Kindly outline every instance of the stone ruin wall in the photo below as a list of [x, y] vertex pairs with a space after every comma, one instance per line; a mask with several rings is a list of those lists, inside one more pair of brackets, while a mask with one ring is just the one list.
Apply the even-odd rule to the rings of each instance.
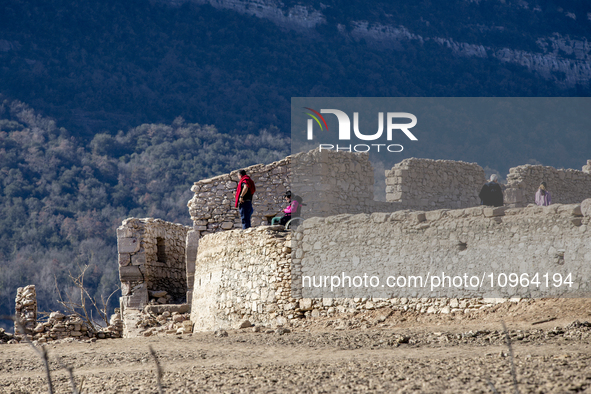
[[191, 316], [195, 331], [206, 331], [221, 328], [237, 327], [245, 318], [254, 324], [269, 324], [278, 317], [294, 310], [296, 302], [290, 298], [291, 289], [290, 242], [291, 237], [289, 232], [273, 230], [268, 227], [258, 227], [245, 230], [236, 230], [205, 236], [200, 243], [197, 259]]
[[[293, 261], [294, 288], [302, 289], [302, 276], [339, 275], [344, 271], [350, 276], [367, 274], [378, 276], [382, 285], [388, 275], [433, 275], [443, 272], [453, 276], [466, 274], [479, 276], [485, 273], [528, 273], [532, 276], [537, 272], [572, 272], [573, 284], [570, 295], [579, 288], [585, 295], [591, 295], [591, 216], [583, 216], [580, 204], [556, 204], [548, 207], [509, 208], [475, 207], [457, 210], [407, 211], [339, 216], [307, 220], [294, 231], [292, 243], [296, 251]], [[539, 297], [543, 295], [558, 295], [559, 289], [552, 288], [548, 293], [526, 288], [495, 285], [493, 289], [486, 285], [480, 293], [487, 297]], [[361, 292], [384, 298], [420, 295], [422, 289], [376, 288]], [[336, 288], [335, 292], [314, 288], [307, 288], [295, 296], [309, 297], [319, 294], [333, 294], [335, 298], [357, 296], [354, 288]], [[444, 290], [435, 288], [439, 297], [473, 297], [479, 295], [469, 290]]]
[[478, 195], [482, 185], [486, 182], [484, 170], [478, 164], [458, 161], [409, 158], [402, 161], [386, 172], [386, 197], [388, 202], [401, 202], [405, 209], [415, 209], [428, 210], [445, 208], [450, 209], [465, 208], [479, 205], [480, 201]]
[[376, 203], [373, 194], [374, 177], [372, 164], [367, 153], [360, 153], [340, 152], [329, 150], [320, 151], [316, 149], [309, 152], [297, 154], [292, 157], [293, 188], [297, 194], [301, 195], [306, 206], [302, 207], [302, 216], [306, 218], [313, 216], [328, 216], [346, 212], [357, 213], [374, 211]]
[[[238, 228], [241, 228], [241, 221], [238, 210], [235, 206], [235, 193], [240, 176], [238, 170], [229, 173], [196, 182], [190, 189], [195, 193], [193, 197], [188, 203], [189, 212], [194, 224], [193, 230], [200, 236], [210, 233]], [[282, 209], [283, 196], [290, 187], [291, 182], [290, 159], [288, 158], [266, 165], [259, 164], [245, 168], [246, 172], [254, 181], [256, 188], [253, 204], [254, 211], [251, 220], [252, 226], [257, 226], [266, 222], [265, 215], [273, 215]]]
[[537, 165], [524, 165], [511, 168], [507, 178], [507, 187], [505, 191], [505, 203], [514, 206], [524, 206], [535, 203], [535, 194], [541, 182], [545, 181], [552, 198], [552, 203], [560, 203], [564, 204], [579, 203], [585, 199], [591, 197], [591, 160], [587, 160], [587, 165], [583, 166], [582, 171], [571, 169], [556, 169], [552, 167]]
[[15, 303], [15, 317], [18, 321], [14, 321], [14, 333], [18, 335], [33, 335], [37, 320], [37, 309], [36, 290], [35, 285], [29, 285], [27, 286], [18, 288]]
[[[435, 209], [465, 207], [479, 204], [477, 194], [484, 181], [484, 172], [478, 164], [428, 159], [407, 159], [386, 172], [387, 189], [390, 202], [373, 201], [373, 170], [367, 154], [313, 150], [305, 153], [301, 153], [267, 165], [257, 165], [245, 168], [258, 187], [254, 202], [253, 227], [262, 224], [270, 216], [280, 211], [284, 204], [282, 197], [285, 191], [290, 190], [304, 198], [303, 216], [326, 216], [344, 213], [394, 212], [407, 209], [419, 209], [426, 211]], [[199, 281], [198, 275], [205, 275], [207, 266], [196, 267], [197, 256], [200, 250], [200, 240], [204, 235], [241, 227], [238, 211], [234, 206], [234, 195], [238, 178], [238, 170], [228, 174], [196, 182], [192, 188], [195, 195], [187, 204], [194, 224], [193, 229], [185, 228], [183, 234], [178, 234], [176, 240], [184, 240], [184, 258], [186, 262], [187, 302], [205, 297], [207, 293], [194, 294], [191, 287]], [[122, 303], [144, 305], [149, 296], [142, 289], [142, 280], [132, 280], [134, 273], [138, 279], [137, 270], [126, 268], [130, 270]], [[304, 304], [301, 312], [317, 313]], [[463, 304], [482, 306], [477, 299]], [[138, 238], [141, 244], [142, 233], [122, 238]], [[449, 300], [433, 301], [440, 306], [450, 302]], [[320, 301], [324, 308], [330, 308], [329, 301]], [[336, 299], [331, 307], [341, 306]], [[435, 186], [426, 187], [431, 182], [436, 182]], [[133, 255], [125, 252], [121, 258], [126, 262], [125, 254]], [[414, 307], [411, 302], [404, 307]], [[317, 301], [310, 301], [317, 307]], [[252, 237], [252, 232], [244, 232]], [[233, 325], [237, 318], [231, 319]], [[261, 321], [268, 318], [260, 316]]]
[[13, 344], [18, 343], [26, 338], [35, 343], [43, 343], [70, 338], [72, 339], [93, 341], [97, 339], [116, 338], [122, 337], [123, 323], [117, 309], [111, 317], [107, 327], [102, 327], [96, 330], [83, 320], [79, 315], [66, 315], [59, 312], [53, 312], [40, 318], [38, 317], [35, 285], [29, 285], [18, 289], [15, 301], [16, 317], [24, 328], [24, 332], [15, 321], [14, 334], [6, 333], [0, 327], [0, 344], [5, 343]]
[[[366, 239], [375, 240], [383, 255], [375, 257], [375, 250], [371, 257], [377, 260], [399, 258], [407, 262], [424, 261], [425, 253], [436, 256], [447, 264], [457, 259], [464, 259], [464, 265], [472, 263], [474, 268], [489, 269], [491, 251], [506, 251], [529, 265], [540, 259], [548, 259], [558, 264], [586, 266], [584, 284], [591, 278], [591, 200], [587, 200], [583, 211], [580, 205], [556, 205], [548, 208], [536, 207], [510, 209], [477, 207], [469, 209], [363, 214], [308, 219], [293, 232], [282, 231], [275, 227], [260, 227], [242, 231], [231, 231], [206, 236], [202, 240], [198, 251], [191, 316], [195, 332], [244, 327], [250, 324], [280, 326], [303, 317], [315, 317], [383, 308], [399, 310], [415, 310], [422, 313], [469, 313], [507, 300], [507, 298], [421, 298], [415, 297], [369, 298], [301, 298], [302, 293], [291, 293], [291, 279], [301, 280], [301, 262], [303, 258], [316, 259], [325, 267], [329, 256], [341, 258], [363, 257], [369, 248], [336, 235], [335, 226], [342, 231], [353, 228], [366, 236], [360, 242]], [[297, 246], [304, 253], [292, 259], [291, 249]], [[392, 241], [400, 246], [398, 255], [391, 255]], [[319, 240], [324, 240], [322, 248], [315, 248]], [[458, 248], [460, 242], [466, 243], [467, 249]]]
[[[370, 212], [374, 210], [373, 191], [373, 170], [368, 154], [314, 150], [297, 154], [267, 165], [257, 165], [245, 168], [246, 172], [254, 181], [257, 189], [253, 202], [254, 213], [251, 220], [253, 227], [267, 223], [267, 218], [273, 216], [285, 207], [284, 194], [289, 190], [302, 197], [305, 206], [302, 207], [302, 216], [326, 216], [346, 212]], [[191, 189], [195, 194], [188, 204], [189, 212], [194, 223], [194, 231], [198, 232], [198, 237], [210, 233], [242, 227], [238, 209], [234, 207], [235, 201], [235, 193], [239, 176], [237, 171], [196, 182]]]
[[120, 302], [122, 309], [129, 308], [141, 309], [149, 303], [166, 304], [187, 302], [187, 291], [192, 287], [187, 280], [188, 275], [185, 257], [185, 244], [189, 227], [183, 225], [166, 222], [159, 219], [141, 219], [131, 218], [123, 221], [122, 225], [117, 229], [119, 269], [122, 296]]

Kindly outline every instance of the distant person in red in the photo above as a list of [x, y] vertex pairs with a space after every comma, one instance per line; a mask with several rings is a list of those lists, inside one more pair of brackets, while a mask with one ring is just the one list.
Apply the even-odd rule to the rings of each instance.
[[496, 174], [492, 174], [488, 183], [483, 186], [479, 194], [481, 201], [481, 205], [493, 206], [498, 207], [504, 205], [503, 192], [501, 187], [498, 183], [498, 177]]
[[535, 195], [535, 201], [536, 205], [541, 206], [547, 206], [551, 204], [551, 196], [549, 191], [547, 191], [547, 187], [546, 182], [542, 182], [537, 191]]
[[253, 211], [252, 201], [256, 188], [254, 183], [251, 178], [247, 175], [245, 170], [239, 171], [240, 179], [237, 186], [236, 194], [235, 207], [239, 208], [242, 224], [242, 228], [246, 229], [251, 227], [251, 218]]

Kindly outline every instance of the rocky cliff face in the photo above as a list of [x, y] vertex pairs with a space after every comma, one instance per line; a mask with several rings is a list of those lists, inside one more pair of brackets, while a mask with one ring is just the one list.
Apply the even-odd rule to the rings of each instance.
[[192, 2], [198, 4], [209, 4], [215, 8], [220, 9], [229, 9], [244, 14], [253, 15], [257, 17], [267, 19], [278, 25], [298, 30], [305, 29], [311, 29], [321, 23], [325, 22], [325, 19], [321, 12], [305, 6], [297, 5], [287, 9], [280, 1], [274, 0], [165, 0], [173, 6], [178, 6], [188, 2]]
[[[396, 49], [403, 40], [416, 40], [422, 43], [430, 40], [451, 49], [458, 56], [489, 58], [523, 66], [545, 79], [555, 80], [560, 86], [571, 87], [579, 84], [587, 85], [591, 79], [591, 45], [586, 38], [577, 39], [555, 33], [551, 36], [538, 37], [536, 42], [540, 51], [528, 51], [502, 46], [489, 46], [457, 41], [449, 37], [418, 35], [403, 26], [396, 26], [360, 20], [349, 22], [350, 30], [343, 24], [337, 24], [338, 31], [343, 35], [356, 39], [363, 39]], [[209, 4], [218, 9], [227, 9], [269, 20], [280, 26], [301, 31], [313, 29], [320, 24], [328, 23], [323, 10], [329, 7], [321, 3], [321, 10], [315, 9], [311, 6], [299, 5], [288, 7], [278, 0], [162, 0], [170, 5], [177, 6], [190, 2], [201, 4]], [[514, 4], [507, 4], [507, 7], [527, 10], [533, 14], [542, 12], [540, 6], [521, 1]], [[475, 25], [477, 31], [504, 30], [503, 26], [491, 26]], [[575, 13], [558, 8], [562, 18], [575, 21], [576, 17]], [[481, 0], [470, 0], [471, 2], [479, 4]], [[591, 21], [591, 15], [586, 17]], [[425, 22], [428, 27], [430, 22]]]

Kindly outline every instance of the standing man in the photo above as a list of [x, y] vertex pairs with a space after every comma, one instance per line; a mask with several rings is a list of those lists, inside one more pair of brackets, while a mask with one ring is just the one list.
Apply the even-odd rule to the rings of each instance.
[[245, 170], [240, 170], [240, 179], [237, 185], [235, 207], [239, 208], [242, 224], [242, 228], [246, 229], [251, 227], [251, 216], [253, 212], [252, 199], [256, 189], [255, 185], [251, 178], [247, 175]]
[[503, 192], [501, 187], [498, 183], [498, 177], [496, 174], [492, 174], [489, 182], [484, 185], [483, 186], [479, 194], [481, 201], [481, 205], [484, 205], [498, 207], [504, 205]]

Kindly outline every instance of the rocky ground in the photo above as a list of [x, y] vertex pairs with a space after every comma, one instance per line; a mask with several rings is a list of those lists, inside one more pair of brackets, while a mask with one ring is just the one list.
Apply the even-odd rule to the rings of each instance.
[[[430, 315], [380, 310], [352, 315], [302, 320], [288, 327], [265, 327], [230, 330], [226, 333], [202, 333], [79, 342], [70, 339], [47, 343], [55, 393], [71, 393], [72, 389], [65, 366], [72, 367], [75, 381], [84, 393], [158, 393], [157, 368], [149, 349], [153, 348], [163, 369], [162, 388], [167, 393], [226, 392], [230, 393], [271, 392], [416, 392], [439, 393], [472, 392], [476, 393], [515, 392], [511, 370], [513, 361], [519, 393], [591, 392], [591, 323], [591, 300], [544, 300], [503, 304], [472, 314]], [[41, 360], [27, 344], [0, 345], [0, 393], [47, 393], [47, 384]], [[514, 357], [510, 355], [501, 321], [506, 324], [511, 340]]]

